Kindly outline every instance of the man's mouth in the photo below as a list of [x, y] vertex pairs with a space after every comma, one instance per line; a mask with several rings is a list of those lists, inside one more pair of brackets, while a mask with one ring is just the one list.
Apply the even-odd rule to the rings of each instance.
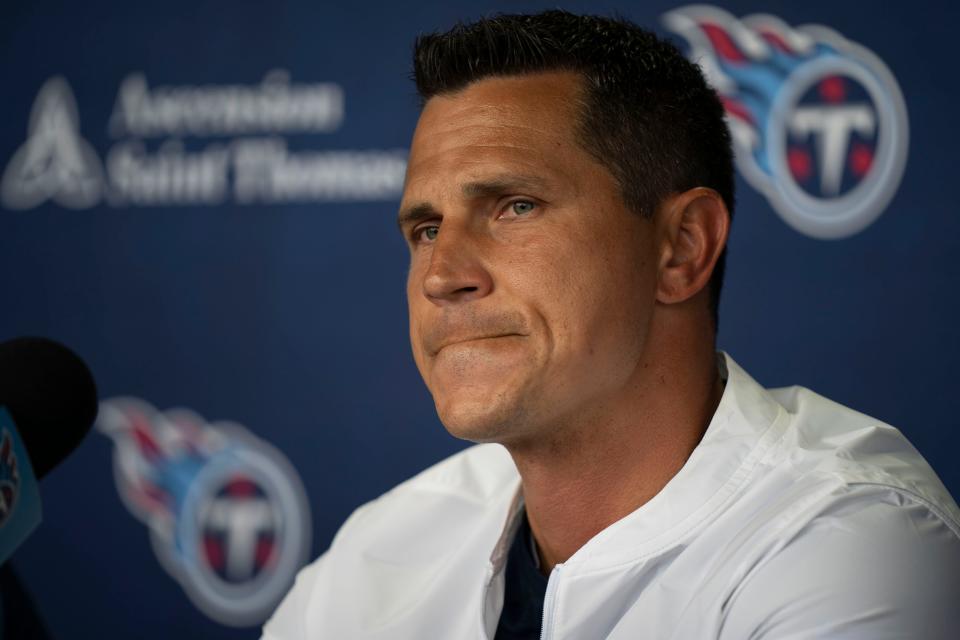
[[502, 333], [498, 334], [482, 335], [451, 338], [442, 341], [439, 347], [434, 350], [430, 350], [431, 356], [436, 356], [444, 349], [448, 347], [473, 342], [481, 342], [500, 338], [515, 337], [523, 337], [524, 334], [514, 333]]

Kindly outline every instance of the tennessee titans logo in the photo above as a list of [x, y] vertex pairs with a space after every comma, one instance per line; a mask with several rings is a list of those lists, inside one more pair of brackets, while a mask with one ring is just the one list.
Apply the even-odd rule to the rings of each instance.
[[793, 28], [772, 15], [753, 15], [739, 20], [715, 6], [696, 5], [668, 12], [663, 18], [665, 25], [688, 41], [690, 59], [700, 64], [709, 82], [721, 95], [734, 143], [738, 170], [752, 186], [762, 193], [784, 220], [796, 230], [816, 238], [833, 239], [854, 235], [874, 222], [896, 192], [904, 170], [908, 145], [908, 128], [905, 102], [893, 76], [877, 55], [826, 27], [815, 25]]
[[310, 544], [309, 512], [305, 495], [296, 472], [280, 453], [239, 425], [228, 423], [209, 424], [195, 413], [183, 409], [160, 412], [141, 400], [122, 398], [102, 402], [97, 427], [114, 441], [114, 471], [119, 493], [130, 512], [149, 527], [152, 546], [165, 569], [181, 584], [195, 605], [216, 621], [233, 627], [263, 623], [292, 584], [295, 573], [306, 562]]
[[20, 479], [16, 456], [14, 452], [11, 434], [4, 428], [0, 437], [0, 528], [6, 523], [13, 512], [19, 497]]

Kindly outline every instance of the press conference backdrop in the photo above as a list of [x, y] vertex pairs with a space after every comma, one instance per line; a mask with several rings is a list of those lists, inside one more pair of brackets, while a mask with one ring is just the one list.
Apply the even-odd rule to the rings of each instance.
[[738, 199], [721, 310], [720, 344], [767, 387], [798, 383], [900, 427], [931, 462], [955, 496], [960, 492], [956, 331], [960, 235], [953, 168], [958, 148], [955, 26], [960, 18], [955, 3], [752, 2], [692, 7], [664, 2], [442, 2], [402, 3], [16, 2], [0, 7], [0, 338], [36, 333], [64, 341], [87, 359], [98, 380], [103, 402], [98, 426], [73, 457], [43, 482], [44, 522], [13, 561], [55, 638], [253, 638], [303, 563], [321, 553], [352, 509], [464, 445], [444, 432], [409, 355], [404, 287], [407, 253], [394, 221], [418, 105], [409, 77], [411, 43], [416, 34], [492, 13], [554, 7], [619, 14], [669, 35], [704, 67], [723, 97], [737, 145]]

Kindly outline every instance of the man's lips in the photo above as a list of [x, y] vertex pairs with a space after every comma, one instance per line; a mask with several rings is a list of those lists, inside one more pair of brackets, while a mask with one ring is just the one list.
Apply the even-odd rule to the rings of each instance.
[[484, 312], [471, 308], [453, 309], [434, 317], [422, 318], [423, 322], [418, 324], [418, 332], [423, 352], [428, 357], [433, 357], [446, 347], [467, 342], [491, 340], [498, 338], [527, 336], [531, 333], [525, 317], [520, 312], [499, 310], [491, 312]]
[[482, 335], [461, 337], [451, 338], [443, 340], [437, 348], [428, 350], [432, 356], [436, 356], [444, 349], [450, 346], [471, 342], [476, 342], [490, 340], [499, 338], [516, 337], [523, 337], [525, 334], [515, 333], [499, 333], [501, 334]]

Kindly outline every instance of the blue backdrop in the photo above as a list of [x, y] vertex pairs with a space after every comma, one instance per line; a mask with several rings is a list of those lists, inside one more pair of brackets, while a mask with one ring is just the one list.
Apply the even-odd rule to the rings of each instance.
[[[137, 397], [160, 411], [187, 406], [197, 426], [186, 428], [175, 414], [149, 413], [136, 438], [101, 424], [70, 459], [43, 481], [44, 523], [13, 559], [55, 638], [254, 638], [276, 588], [266, 581], [300, 553], [292, 504], [313, 530], [305, 555], [320, 554], [352, 509], [464, 445], [443, 431], [409, 354], [404, 286], [408, 253], [394, 223], [407, 147], [419, 111], [410, 75], [410, 50], [415, 35], [490, 13], [556, 7], [621, 15], [668, 34], [661, 16], [680, 5], [668, 2], [481, 2], [363, 3], [57, 2], [13, 0], [0, 6], [0, 171], [4, 171], [0, 208], [0, 339], [26, 334], [50, 336], [71, 346], [89, 362], [108, 407], [123, 412], [120, 396]], [[910, 145], [902, 180], [882, 214], [859, 233], [825, 240], [794, 229], [756, 186], [740, 176], [718, 343], [766, 387], [798, 383], [901, 428], [956, 495], [960, 489], [955, 378], [960, 346], [955, 336], [960, 228], [948, 169], [957, 150], [954, 30], [960, 11], [946, 0], [870, 5], [811, 0], [803, 2], [723, 2], [732, 17], [769, 12], [792, 26], [821, 23], [873, 52], [889, 69], [905, 97]], [[232, 438], [263, 459], [194, 489]], [[189, 506], [215, 498], [271, 504], [268, 514], [226, 520]], [[219, 612], [197, 583], [216, 584], [219, 575], [226, 596], [258, 598], [252, 617]], [[183, 440], [200, 444], [192, 468], [175, 466]], [[230, 536], [252, 531], [254, 547], [232, 546]], [[187, 570], [198, 563], [214, 571], [198, 578]], [[297, 502], [299, 476], [309, 508]], [[229, 565], [232, 552], [248, 565]]]

